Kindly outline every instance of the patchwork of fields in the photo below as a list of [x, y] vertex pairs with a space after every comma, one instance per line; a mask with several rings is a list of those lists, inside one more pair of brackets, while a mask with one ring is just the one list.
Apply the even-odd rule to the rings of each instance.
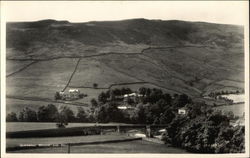
[[[161, 153], [176, 153], [181, 154], [188, 153], [188, 152], [182, 149], [172, 147], [168, 147], [164, 145], [160, 144], [150, 143], [152, 142], [148, 142], [141, 140], [137, 140], [139, 141], [134, 141], [117, 143], [101, 144], [93, 145], [73, 146], [71, 147], [70, 152], [71, 153], [117, 153], [121, 154], [136, 153], [156, 153], [154, 154]], [[40, 148], [34, 149], [20, 150], [12, 151], [12, 153], [67, 153], [68, 151], [67, 146], [63, 146], [65, 147], [59, 147], [51, 148], [53, 147], [38, 149]]]
[[[171, 94], [180, 93], [185, 93], [191, 96], [196, 97], [201, 95], [205, 95], [213, 91], [229, 90], [233, 91], [240, 90], [244, 87], [244, 82], [242, 79], [243, 72], [237, 71], [227, 67], [219, 69], [210, 65], [217, 64], [211, 58], [212, 64], [208, 62], [197, 68], [196, 62], [200, 63], [201, 61], [191, 58], [192, 62], [187, 61], [191, 59], [187, 55], [191, 56], [189, 51], [184, 51], [181, 49], [163, 50], [155, 52], [155, 50], [147, 52], [147, 51], [142, 55], [113, 55], [113, 54], [97, 57], [82, 59], [80, 61], [78, 67], [75, 67], [78, 59], [76, 58], [66, 58], [43, 61], [39, 61], [27, 67], [26, 66], [32, 62], [26, 62], [28, 61], [12, 64], [13, 62], [8, 63], [7, 69], [9, 74], [15, 72], [17, 72], [7, 77], [7, 98], [8, 111], [12, 107], [16, 107], [16, 105], [12, 104], [11, 98], [16, 96], [25, 98], [40, 98], [40, 102], [47, 99], [53, 100], [56, 91], [60, 91], [64, 89], [67, 91], [71, 88], [76, 88], [88, 96], [77, 101], [78, 102], [89, 104], [92, 98], [96, 98], [100, 92], [108, 90], [109, 88], [124, 87], [128, 87], [135, 91], [142, 86], [159, 88], [166, 92]], [[21, 66], [26, 68], [18, 72], [17, 65]], [[92, 88], [94, 83], [99, 84], [96, 89]], [[32, 104], [32, 101], [27, 100], [26, 104]], [[224, 75], [223, 71], [227, 71], [227, 76]], [[12, 112], [18, 111], [13, 108]], [[178, 63], [172, 62], [177, 60], [179, 61]]]
[[[211, 24], [209, 23], [196, 23], [180, 21], [158, 21], [142, 19], [129, 20], [113, 22], [70, 23], [66, 21], [61, 22], [50, 20], [22, 23], [8, 23], [7, 32], [7, 61], [6, 78], [7, 112], [17, 112], [23, 107], [28, 106], [32, 108], [41, 105], [46, 105], [50, 101], [54, 104], [71, 106], [74, 111], [78, 105], [89, 104], [92, 98], [97, 98], [98, 94], [111, 88], [122, 87], [128, 87], [135, 91], [142, 86], [153, 88], [159, 88], [168, 93], [173, 94], [179, 94], [184, 93], [195, 99], [204, 99], [203, 96], [215, 91], [240, 91], [244, 90], [244, 72], [243, 29], [241, 26]], [[54, 100], [55, 92], [64, 90], [68, 91], [71, 88], [76, 88], [88, 96], [82, 99], [60, 103]], [[94, 83], [98, 84], [97, 89], [93, 88]], [[212, 104], [217, 101], [205, 100]]]

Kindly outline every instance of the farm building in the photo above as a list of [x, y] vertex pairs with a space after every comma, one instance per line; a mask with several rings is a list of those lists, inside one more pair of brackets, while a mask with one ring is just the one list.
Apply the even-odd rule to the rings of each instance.
[[67, 93], [63, 91], [59, 92], [59, 94], [62, 100], [70, 100], [79, 99], [80, 97], [80, 91], [77, 89], [71, 89], [67, 92], [69, 93]]
[[181, 115], [186, 115], [187, 114], [187, 110], [184, 106], [183, 108], [178, 109], [178, 114]]
[[70, 97], [74, 99], [78, 99], [80, 94], [80, 91], [77, 89], [69, 89], [69, 93]]
[[133, 92], [135, 93], [126, 94], [123, 96], [124, 100], [124, 102], [128, 102], [129, 100], [133, 100], [135, 102], [141, 97], [142, 97], [144, 96], [140, 94]]
[[135, 108], [127, 105], [122, 105], [117, 107], [119, 108], [117, 109], [124, 110], [133, 110]]
[[142, 97], [143, 95], [136, 93], [129, 93], [131, 94], [126, 94], [125, 93], [124, 98], [131, 97]]
[[243, 119], [239, 119], [235, 121], [230, 121], [230, 125], [234, 127], [239, 126], [245, 126], [245, 120]]

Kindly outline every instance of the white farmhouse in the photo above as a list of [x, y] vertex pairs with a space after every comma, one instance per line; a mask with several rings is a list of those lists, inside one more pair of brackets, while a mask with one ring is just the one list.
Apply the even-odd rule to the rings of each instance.
[[74, 99], [78, 99], [80, 94], [80, 91], [77, 89], [69, 89], [69, 92], [70, 98]]
[[186, 115], [187, 114], [187, 110], [184, 106], [183, 108], [178, 109], [178, 114], [181, 115]]

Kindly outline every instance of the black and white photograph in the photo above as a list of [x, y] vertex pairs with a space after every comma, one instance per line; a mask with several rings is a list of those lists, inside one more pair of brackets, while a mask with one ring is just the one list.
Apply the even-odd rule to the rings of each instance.
[[168, 156], [192, 154], [199, 157], [203, 155], [209, 156], [225, 156], [249, 157], [249, 57], [249, 1], [94, 1], [1, 1], [1, 8], [1, 154], [3, 158], [27, 154], [62, 154], [61, 157], [82, 154], [138, 154], [142, 155], [159, 154], [163, 157]]

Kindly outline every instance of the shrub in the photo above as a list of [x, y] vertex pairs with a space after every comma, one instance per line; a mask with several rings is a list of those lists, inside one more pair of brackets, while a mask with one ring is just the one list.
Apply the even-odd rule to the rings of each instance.
[[40, 106], [37, 113], [38, 121], [45, 122], [55, 122], [57, 120], [58, 116], [58, 111], [56, 106], [52, 104], [48, 104], [47, 106]]
[[23, 122], [36, 122], [37, 120], [37, 113], [29, 108], [27, 107], [23, 109], [19, 114], [19, 120]]
[[6, 121], [9, 122], [17, 122], [18, 121], [16, 113], [12, 112], [10, 113], [6, 116]]
[[93, 83], [93, 88], [97, 88], [98, 86], [98, 84], [97, 83]]

